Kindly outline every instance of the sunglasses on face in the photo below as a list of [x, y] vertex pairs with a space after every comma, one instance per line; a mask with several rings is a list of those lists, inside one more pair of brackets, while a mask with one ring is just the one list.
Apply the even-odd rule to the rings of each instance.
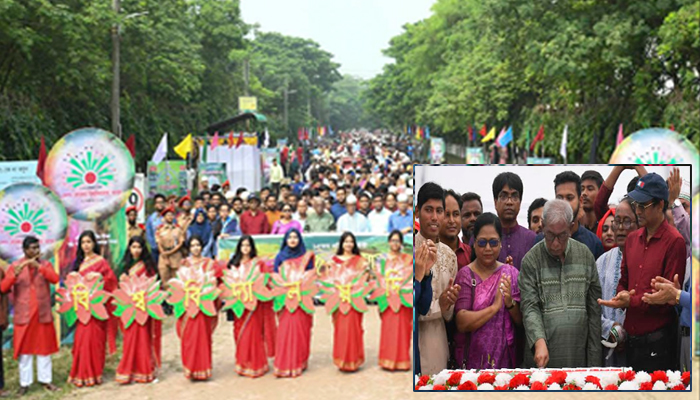
[[499, 246], [500, 242], [500, 240], [496, 239], [489, 239], [491, 240], [483, 239], [479, 239], [475, 242], [479, 247], [484, 248], [488, 245], [492, 248], [495, 248]]
[[651, 202], [644, 204], [639, 203], [635, 202], [632, 203], [634, 207], [635, 207], [638, 209], [646, 210], [646, 209], [654, 204], [653, 199]]

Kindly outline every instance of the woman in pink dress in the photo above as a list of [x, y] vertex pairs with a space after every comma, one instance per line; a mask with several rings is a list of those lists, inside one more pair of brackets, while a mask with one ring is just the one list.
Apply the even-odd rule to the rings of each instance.
[[292, 219], [292, 208], [289, 204], [284, 204], [281, 210], [281, 215], [279, 220], [275, 221], [272, 228], [271, 234], [284, 234], [291, 229], [295, 229], [302, 233], [301, 224], [297, 221]]

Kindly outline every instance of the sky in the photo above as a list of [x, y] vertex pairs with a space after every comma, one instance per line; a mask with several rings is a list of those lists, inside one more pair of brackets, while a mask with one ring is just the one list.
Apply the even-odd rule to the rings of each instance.
[[310, 39], [320, 44], [321, 48], [334, 54], [334, 61], [341, 64], [340, 73], [368, 79], [380, 73], [384, 64], [393, 60], [383, 56], [381, 51], [389, 46], [389, 40], [403, 31], [402, 26], [407, 23], [412, 23], [429, 17], [431, 13], [430, 9], [435, 0], [241, 0], [241, 10], [244, 21], [250, 24], [258, 23], [263, 32], [278, 32], [286, 35]]

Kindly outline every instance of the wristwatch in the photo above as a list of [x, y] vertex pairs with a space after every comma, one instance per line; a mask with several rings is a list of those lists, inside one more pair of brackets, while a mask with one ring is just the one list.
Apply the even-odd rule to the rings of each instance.
[[679, 199], [677, 199], [673, 202], [672, 207], [672, 208], [676, 208], [677, 207], [682, 206], [682, 204]]
[[677, 291], [676, 300], [676, 304], [677, 306], [680, 302], [680, 299], [682, 291], [679, 289]]

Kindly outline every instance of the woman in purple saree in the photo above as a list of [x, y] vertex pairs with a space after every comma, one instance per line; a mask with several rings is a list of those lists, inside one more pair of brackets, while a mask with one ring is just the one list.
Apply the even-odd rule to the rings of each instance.
[[502, 228], [498, 217], [491, 213], [484, 213], [476, 220], [474, 228], [474, 247], [472, 253], [473, 262], [458, 272], [455, 284], [460, 285], [461, 289], [455, 308], [457, 329], [461, 335], [467, 335], [467, 340], [459, 341], [455, 349], [455, 358], [460, 368], [473, 369], [495, 369], [516, 367], [516, 344], [515, 331], [516, 325], [522, 325], [522, 315], [519, 307], [520, 293], [518, 286], [518, 270], [511, 265], [500, 263], [498, 259], [501, 249]]

